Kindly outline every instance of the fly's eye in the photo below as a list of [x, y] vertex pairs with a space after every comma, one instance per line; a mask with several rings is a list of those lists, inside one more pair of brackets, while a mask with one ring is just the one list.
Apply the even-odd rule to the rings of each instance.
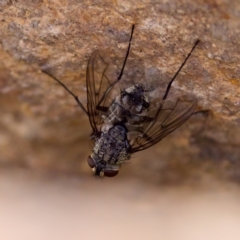
[[113, 177], [117, 175], [119, 171], [117, 170], [111, 170], [105, 169], [104, 172], [104, 176], [109, 177]]
[[91, 168], [95, 168], [96, 165], [93, 159], [89, 156], [87, 160], [88, 164]]

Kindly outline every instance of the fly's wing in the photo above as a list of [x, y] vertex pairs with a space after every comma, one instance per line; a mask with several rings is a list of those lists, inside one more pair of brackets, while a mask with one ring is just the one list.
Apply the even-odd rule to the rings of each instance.
[[137, 137], [134, 142], [132, 146], [132, 153], [143, 150], [152, 146], [160, 141], [169, 134], [179, 127], [190, 118], [191, 115], [193, 114], [196, 107], [197, 101], [196, 99], [191, 99], [182, 97], [184, 98], [179, 98], [174, 102], [170, 102], [167, 100], [162, 103], [155, 113], [155, 115], [150, 123], [146, 123], [144, 126], [142, 135]]
[[86, 82], [87, 90], [87, 109], [90, 122], [91, 126], [93, 130], [93, 135], [99, 133], [98, 127], [102, 124], [103, 120], [102, 115], [107, 112], [113, 100], [110, 97], [110, 92], [113, 87], [118, 81], [116, 76], [114, 76], [114, 72], [110, 66], [110, 62], [104, 53], [99, 51], [94, 51], [89, 60], [87, 68]]

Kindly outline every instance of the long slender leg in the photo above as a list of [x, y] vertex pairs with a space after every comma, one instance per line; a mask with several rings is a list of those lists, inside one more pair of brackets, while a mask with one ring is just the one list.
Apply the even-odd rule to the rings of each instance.
[[123, 74], [127, 59], [130, 51], [131, 43], [132, 38], [135, 26], [133, 23], [132, 27], [131, 34], [128, 47], [126, 55], [124, 61], [121, 71], [118, 77], [118, 82], [120, 80]]
[[52, 78], [60, 84], [69, 94], [73, 96], [77, 103], [86, 114], [88, 115], [88, 113], [86, 109], [85, 109], [83, 105], [80, 101], [78, 97], [71, 91], [69, 90], [65, 84], [64, 84], [59, 80], [51, 74], [44, 70], [41, 71], [43, 72]]
[[164, 100], [166, 99], [171, 87], [171, 85], [181, 70], [190, 56], [193, 51], [199, 42], [200, 40], [198, 39], [195, 43], [188, 55], [184, 61], [181, 65], [177, 72], [175, 74], [171, 81], [170, 81], [168, 85], [165, 93], [163, 99]]

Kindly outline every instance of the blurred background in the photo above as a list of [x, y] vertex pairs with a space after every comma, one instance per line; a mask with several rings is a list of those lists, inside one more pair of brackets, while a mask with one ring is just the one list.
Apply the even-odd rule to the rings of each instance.
[[[5, 0], [0, 2], [0, 198], [0, 239], [97, 239], [101, 238], [112, 239], [240, 239], [240, 232], [238, 225], [240, 218], [239, 196], [240, 118], [240, 20], [240, 4], [238, 0], [228, 1], [221, 0], [141, 1], [115, 1], [41, 0], [31, 1], [21, 0], [15, 1]], [[86, 88], [85, 83], [87, 62], [92, 52], [97, 49], [103, 49], [120, 69], [125, 56], [131, 29], [132, 23], [136, 24], [131, 50], [123, 78], [128, 80], [141, 81], [161, 95], [169, 82], [198, 38], [200, 42], [174, 83], [170, 94], [189, 93], [195, 95], [198, 100], [198, 109], [209, 109], [207, 114], [196, 114], [178, 129], [153, 147], [133, 155], [129, 164], [124, 165], [116, 178], [95, 179], [85, 160], [92, 150], [89, 141], [91, 129], [87, 118], [72, 98], [52, 79], [40, 70], [45, 69], [62, 81], [77, 95], [82, 102], [86, 104]]]

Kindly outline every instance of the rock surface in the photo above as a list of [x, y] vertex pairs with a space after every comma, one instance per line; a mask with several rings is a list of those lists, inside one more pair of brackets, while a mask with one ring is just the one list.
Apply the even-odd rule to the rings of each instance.
[[55, 172], [75, 174], [83, 176], [90, 174], [86, 159], [91, 150], [87, 139], [91, 131], [87, 118], [68, 94], [48, 76], [40, 71], [46, 69], [63, 82], [78, 95], [81, 101], [86, 101], [85, 75], [87, 62], [92, 52], [97, 49], [104, 49], [120, 67], [125, 55], [132, 24], [136, 24], [131, 51], [125, 71], [125, 78], [129, 77], [133, 79], [141, 77], [146, 83], [155, 84], [161, 95], [169, 81], [179, 67], [197, 39], [201, 41], [174, 83], [172, 90], [195, 94], [199, 101], [199, 109], [209, 109], [209, 114], [197, 114], [177, 130], [155, 146], [134, 156], [130, 164], [123, 167], [118, 178], [138, 177], [146, 181], [161, 184], [178, 184], [184, 182], [209, 181], [209, 176], [239, 182], [240, 178], [240, 64], [240, 5], [239, 0], [228, 1], [218, 0], [146, 1], [120, 1], [34, 0], [2, 0], [0, 4], [0, 147], [0, 167], [20, 167]]

